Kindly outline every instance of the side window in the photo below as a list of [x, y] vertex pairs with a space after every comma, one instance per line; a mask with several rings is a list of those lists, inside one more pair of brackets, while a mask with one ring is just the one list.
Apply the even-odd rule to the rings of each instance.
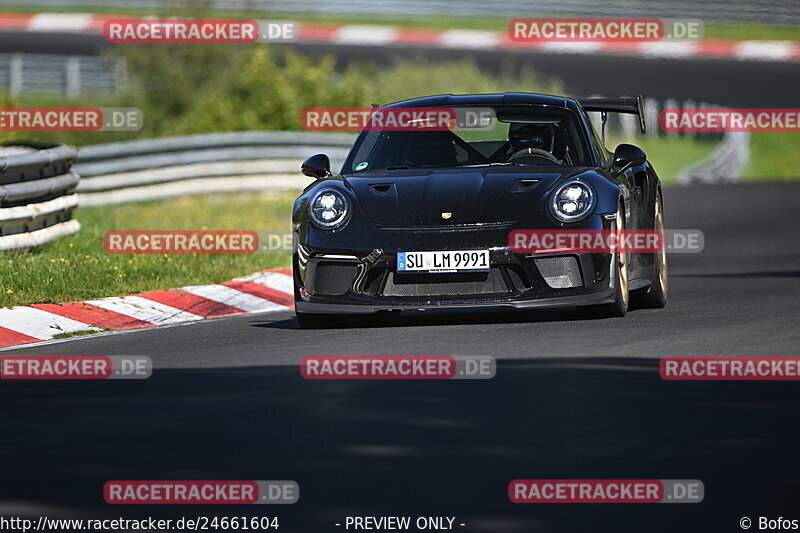
[[603, 144], [590, 118], [586, 112], [582, 111], [583, 116], [589, 128], [591, 136], [591, 142], [594, 150], [598, 155], [600, 163], [605, 164], [608, 159], [608, 152], [606, 148]]

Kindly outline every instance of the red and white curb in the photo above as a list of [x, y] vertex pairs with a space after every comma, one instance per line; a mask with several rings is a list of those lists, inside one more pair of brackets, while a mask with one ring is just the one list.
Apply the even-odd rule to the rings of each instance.
[[215, 285], [189, 286], [174, 290], [157, 291], [120, 297], [113, 297], [63, 304], [40, 304], [0, 309], [0, 348], [49, 340], [60, 334], [93, 331], [132, 329], [189, 322], [238, 314], [271, 312], [292, 309], [294, 305], [292, 274], [290, 270], [269, 270]]
[[[710, 39], [697, 42], [607, 43], [578, 42], [524, 43], [512, 41], [505, 32], [455, 29], [449, 30], [371, 25], [351, 25], [312, 23], [296, 23], [298, 42], [362, 46], [411, 46], [449, 49], [534, 51], [544, 53], [555, 53], [638, 56], [644, 58], [697, 59], [704, 58], [727, 58], [748, 61], [760, 61], [783, 62], [800, 60], [800, 43], [793, 41], [747, 40], [743, 41]], [[101, 34], [105, 20], [125, 18], [142, 18], [125, 15], [96, 14], [24, 13], [0, 13], [0, 31], [16, 31]]]

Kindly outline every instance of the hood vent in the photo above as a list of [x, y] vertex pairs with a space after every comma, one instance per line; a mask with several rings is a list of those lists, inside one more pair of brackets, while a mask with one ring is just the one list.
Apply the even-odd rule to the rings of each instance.
[[541, 181], [539, 179], [523, 178], [514, 182], [514, 184], [512, 187], [512, 192], [524, 192], [532, 189], [532, 188]]
[[375, 194], [383, 196], [391, 196], [395, 194], [395, 189], [393, 183], [381, 183], [376, 184], [371, 184], [369, 185], [371, 189]]

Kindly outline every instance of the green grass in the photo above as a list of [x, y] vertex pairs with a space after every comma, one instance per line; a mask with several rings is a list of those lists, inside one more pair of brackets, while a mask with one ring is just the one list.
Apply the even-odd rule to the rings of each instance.
[[750, 149], [751, 157], [750, 162], [744, 172], [743, 179], [750, 181], [797, 181], [800, 177], [800, 135], [795, 132], [758, 132], [750, 134]]
[[35, 251], [7, 253], [0, 256], [0, 306], [6, 306], [76, 301], [198, 284], [218, 283], [265, 269], [290, 266], [290, 254], [216, 255], [130, 255], [108, 254], [103, 249], [103, 234], [109, 230], [255, 230], [289, 231], [292, 202], [297, 194], [286, 193], [197, 196], [117, 206], [79, 208], [74, 214], [83, 226], [78, 234], [50, 243]]
[[[372, 13], [322, 14], [282, 12], [251, 10], [211, 10], [202, 12], [205, 18], [252, 18], [338, 24], [366, 24], [404, 26], [437, 29], [471, 29], [506, 32], [510, 18], [439, 15], [425, 16], [412, 15], [402, 16], [383, 16]], [[711, 22], [704, 25], [704, 38], [711, 39], [750, 40], [791, 40], [800, 41], [800, 27], [793, 25], [780, 25], [757, 23], [725, 23]], [[148, 15], [173, 16], [187, 13], [187, 9], [165, 7], [160, 9], [126, 7], [123, 2], [114, 6], [48, 6], [44, 11], [51, 12], [82, 12], [108, 14]], [[546, 18], [554, 15], [548, 13], [532, 12], [519, 14], [519, 18]], [[3, 9], [14, 12], [41, 12], [41, 8], [14, 7]], [[188, 12], [192, 12], [193, 7], [189, 7]]]

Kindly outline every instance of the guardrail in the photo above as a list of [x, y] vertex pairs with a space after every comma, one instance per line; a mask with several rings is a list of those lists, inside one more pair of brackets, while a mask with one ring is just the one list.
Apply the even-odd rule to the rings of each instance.
[[233, 132], [229, 133], [195, 135], [140, 141], [111, 143], [82, 147], [75, 169], [83, 178], [78, 187], [82, 205], [105, 205], [149, 200], [185, 194], [303, 188], [310, 180], [299, 173], [300, 162], [313, 153], [324, 152], [331, 156], [332, 170], [340, 167], [356, 136], [345, 134], [306, 132]]
[[698, 183], [705, 184], [716, 184], [734, 182], [738, 181], [747, 165], [750, 157], [749, 144], [749, 132], [731, 132], [726, 134], [723, 141], [710, 156], [683, 169], [678, 173], [677, 182], [682, 185], [686, 185]]
[[19, 145], [0, 148], [0, 250], [8, 250], [34, 247], [59, 237], [77, 232], [81, 224], [71, 218], [72, 210], [78, 205], [77, 196], [73, 192], [79, 181], [79, 176], [69, 169], [78, 152], [74, 147], [63, 145]]
[[125, 87], [127, 67], [123, 59], [112, 61], [97, 56], [79, 55], [9, 53], [0, 53], [0, 87], [5, 88], [10, 95], [15, 96], [39, 92], [54, 92], [73, 98], [83, 93], [112, 93]]
[[[721, 108], [721, 106], [687, 100], [681, 102], [671, 99], [662, 102], [658, 100], [647, 98], [644, 103], [644, 111], [648, 137], [664, 136], [669, 137], [691, 137], [699, 139], [712, 139], [721, 141], [712, 153], [707, 157], [681, 169], [676, 176], [677, 183], [683, 185], [699, 183], [709, 184], [730, 183], [739, 181], [750, 160], [749, 140], [751, 135], [747, 132], [662, 132], [659, 126], [659, 117], [662, 109], [697, 109]], [[610, 114], [608, 124], [610, 130], [620, 131], [627, 138], [635, 138], [638, 134], [638, 118], [633, 115]], [[596, 113], [592, 113], [591, 117], [596, 128], [600, 130], [600, 123]]]

